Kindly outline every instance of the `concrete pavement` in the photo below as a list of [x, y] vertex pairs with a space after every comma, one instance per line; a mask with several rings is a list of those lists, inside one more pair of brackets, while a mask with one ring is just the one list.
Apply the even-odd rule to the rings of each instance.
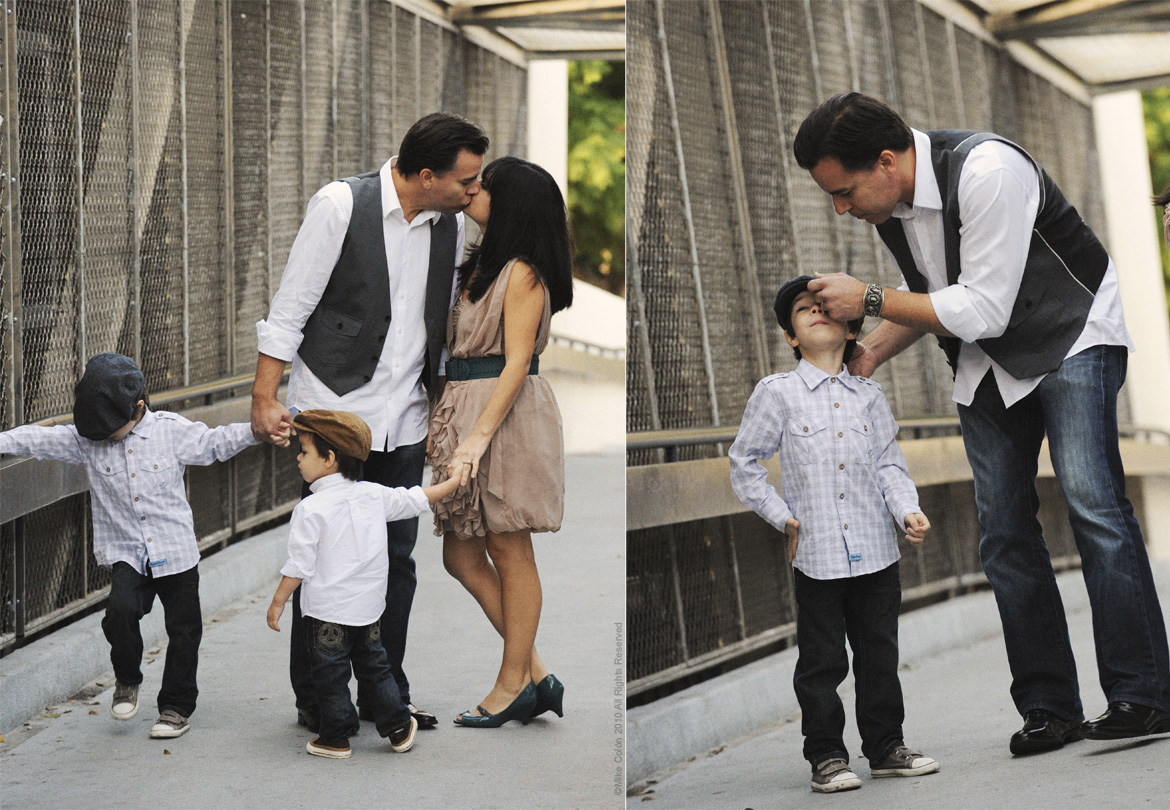
[[[641, 780], [631, 788], [628, 807], [649, 801], [656, 810], [698, 808], [705, 810], [821, 807], [862, 808], [1170, 808], [1170, 734], [1118, 742], [1079, 741], [1055, 752], [1019, 758], [1010, 756], [1007, 740], [1022, 724], [1009, 696], [1010, 677], [1001, 635], [984, 633], [989, 621], [999, 626], [990, 594], [974, 594], [903, 616], [901, 682], [906, 699], [906, 742], [940, 761], [940, 773], [916, 778], [871, 779], [860, 749], [853, 708], [852, 677], [840, 691], [847, 711], [846, 742], [853, 752], [852, 766], [864, 782], [860, 789], [827, 796], [810, 792], [809, 769], [801, 757], [802, 735], [794, 697], [785, 709], [760, 689], [761, 682], [791, 694], [791, 670], [797, 651], [788, 649], [769, 660], [705, 684], [705, 692], [735, 695], [735, 701], [715, 702], [715, 710], [739, 704], [759, 721], [755, 730]], [[1097, 677], [1090, 614], [1079, 571], [1060, 576], [1087, 716], [1095, 716], [1106, 708]], [[670, 707], [646, 706], [629, 712], [630, 774], [636, 770], [634, 750], [655, 744], [658, 725], [648, 721]], [[1170, 562], [1154, 565], [1164, 613], [1170, 605]], [[692, 715], [712, 710], [700, 702], [697, 693], [670, 697]]]
[[[513, 722], [498, 730], [461, 729], [451, 719], [486, 695], [494, 680], [503, 646], [474, 601], [442, 568], [440, 545], [424, 515], [415, 555], [419, 577], [406, 660], [416, 702], [441, 717], [438, 729], [420, 732], [413, 751], [394, 755], [370, 723], [363, 723], [350, 760], [327, 760], [305, 754], [309, 732], [298, 726], [287, 676], [288, 635], [267, 629], [264, 615], [279, 575], [287, 527], [278, 528], [214, 555], [201, 566], [203, 600], [226, 580], [255, 577], [245, 597], [214, 613], [205, 607], [205, 632], [200, 655], [200, 700], [189, 734], [174, 740], [149, 740], [164, 658], [155, 647], [147, 648], [142, 709], [132, 721], [118, 722], [108, 715], [113, 679], [109, 671], [71, 699], [58, 700], [25, 724], [1, 728], [7, 740], [0, 747], [0, 780], [4, 807], [39, 808], [167, 807], [266, 808], [399, 807], [422, 808], [612, 808], [624, 806], [623, 742], [614, 722], [615, 658], [625, 611], [624, 457], [612, 453], [568, 458], [565, 528], [533, 538], [545, 592], [538, 646], [544, 659], [566, 684], [565, 718], [545, 714], [525, 727]], [[41, 673], [80, 671], [81, 657], [108, 653], [93, 615], [0, 661], [4, 691]]]

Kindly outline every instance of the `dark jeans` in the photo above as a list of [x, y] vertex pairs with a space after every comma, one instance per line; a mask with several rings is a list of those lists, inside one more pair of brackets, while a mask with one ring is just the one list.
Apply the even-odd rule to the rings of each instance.
[[[419, 518], [415, 517], [387, 523], [389, 566], [385, 609], [381, 619], [383, 631], [381, 638], [393, 676], [404, 703], [410, 703], [410, 685], [402, 666], [405, 653], [409, 617], [417, 582], [412, 554], [418, 534]], [[363, 468], [363, 479], [391, 487], [411, 487], [421, 484], [425, 455], [425, 440], [416, 444], [399, 447], [390, 452], [371, 452]], [[290, 676], [298, 708], [312, 707], [317, 703], [313, 691], [307, 647], [303, 644], [303, 634], [299, 587], [292, 597], [292, 614], [290, 664]], [[364, 707], [366, 703], [364, 690], [359, 681], [358, 702]], [[302, 490], [302, 497], [308, 497], [308, 485]]]
[[898, 674], [898, 617], [901, 601], [899, 566], [898, 561], [880, 572], [856, 577], [826, 580], [813, 579], [794, 569], [799, 654], [794, 677], [794, 688], [802, 711], [803, 755], [814, 767], [828, 758], [850, 759], [843, 738], [845, 714], [837, 689], [847, 675], [849, 667], [845, 644], [847, 638], [853, 654], [857, 722], [862, 741], [862, 753], [872, 763], [882, 760], [897, 746], [903, 744], [904, 705]]
[[990, 371], [977, 390], [972, 405], [958, 407], [967, 454], [974, 473], [975, 495], [981, 532], [980, 557], [997, 599], [1013, 681], [1011, 693], [1020, 715], [1040, 707], [1074, 722], [1084, 718], [1075, 665], [1062, 603], [1037, 514], [1040, 503], [1035, 486], [1040, 445], [1047, 433], [1052, 463], [1064, 494], [1090, 600], [1100, 684], [1108, 701], [1127, 701], [1170, 711], [1170, 666], [1166, 630], [1142, 535], [1127, 494], [1118, 443], [1116, 398], [1126, 372], [1127, 352], [1124, 347], [1096, 346], [1067, 359], [1023, 400], [1005, 409]]
[[320, 738], [331, 741], [347, 738], [357, 732], [359, 721], [350, 694], [349, 684], [351, 665], [360, 687], [365, 686], [366, 707], [372, 709], [379, 734], [384, 737], [410, 720], [410, 712], [402, 700], [387, 661], [378, 622], [361, 628], [327, 622], [308, 616], [303, 618], [311, 666], [311, 674], [320, 709]]
[[157, 699], [158, 711], [171, 709], [188, 718], [195, 710], [198, 691], [196, 680], [199, 648], [202, 634], [202, 621], [199, 597], [199, 574], [197, 566], [181, 573], [157, 578], [139, 574], [126, 562], [116, 562], [111, 571], [111, 589], [101, 627], [111, 647], [110, 657], [117, 680], [127, 684], [140, 684], [143, 680], [141, 665], [143, 650], [140, 621], [151, 610], [156, 594], [163, 606], [165, 626], [169, 641], [166, 654], [161, 688]]

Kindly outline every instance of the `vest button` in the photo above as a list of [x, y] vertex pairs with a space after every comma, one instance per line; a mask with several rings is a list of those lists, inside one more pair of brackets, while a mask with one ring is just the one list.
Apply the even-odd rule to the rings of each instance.
[[363, 381], [367, 383], [370, 382], [371, 378], [368, 374], [363, 376]]
[[384, 317], [384, 322], [388, 323], [391, 321], [391, 317], [392, 316], [388, 315]]
[[371, 358], [370, 358], [372, 362], [376, 362], [378, 361], [378, 357], [376, 356], [371, 356]]
[[377, 339], [379, 343], [384, 342], [386, 336], [384, 335], [379, 335]]
[[344, 323], [342, 322], [338, 322], [337, 325], [337, 327], [339, 330], [343, 328], [344, 327]]

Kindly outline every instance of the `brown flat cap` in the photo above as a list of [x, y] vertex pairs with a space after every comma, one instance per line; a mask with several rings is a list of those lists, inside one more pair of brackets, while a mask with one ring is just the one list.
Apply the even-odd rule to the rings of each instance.
[[296, 429], [319, 436], [339, 451], [363, 461], [368, 458], [371, 448], [372, 437], [370, 428], [364, 420], [351, 412], [320, 409], [310, 409], [298, 413], [293, 420], [293, 425]]

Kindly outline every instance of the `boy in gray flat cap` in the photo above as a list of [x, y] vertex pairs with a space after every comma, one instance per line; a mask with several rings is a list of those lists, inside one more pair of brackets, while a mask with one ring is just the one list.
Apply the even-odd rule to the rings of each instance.
[[117, 681], [110, 708], [113, 718], [127, 721], [138, 713], [143, 643], [139, 624], [157, 596], [162, 604], [169, 641], [158, 703], [160, 717], [149, 733], [152, 738], [173, 738], [187, 733], [198, 693], [196, 677], [202, 622], [198, 590], [198, 551], [191, 508], [186, 499], [183, 474], [185, 464], [207, 465], [228, 459], [257, 442], [247, 422], [211, 428], [171, 412], [149, 410], [143, 374], [133, 360], [120, 354], [108, 353], [92, 357], [75, 389], [74, 424], [52, 426], [24, 425], [0, 434], [0, 453], [20, 454], [84, 465], [90, 482], [96, 563], [111, 571], [111, 588], [102, 628], [111, 646], [111, 660]]
[[267, 613], [267, 623], [274, 631], [289, 598], [300, 585], [300, 605], [314, 686], [319, 702], [318, 736], [305, 745], [309, 755], [340, 759], [352, 756], [348, 738], [357, 732], [359, 719], [349, 694], [350, 667], [371, 704], [379, 735], [389, 738], [393, 752], [402, 753], [413, 747], [418, 723], [401, 695], [382, 644], [380, 620], [385, 609], [388, 571], [387, 522], [413, 517], [454, 492], [462, 481], [459, 475], [431, 487], [392, 488], [359, 479], [371, 448], [371, 430], [363, 418], [345, 411], [310, 409], [298, 413], [291, 423], [299, 433], [298, 468], [312, 492], [295, 507], [290, 521], [288, 562], [281, 568], [282, 577]]

